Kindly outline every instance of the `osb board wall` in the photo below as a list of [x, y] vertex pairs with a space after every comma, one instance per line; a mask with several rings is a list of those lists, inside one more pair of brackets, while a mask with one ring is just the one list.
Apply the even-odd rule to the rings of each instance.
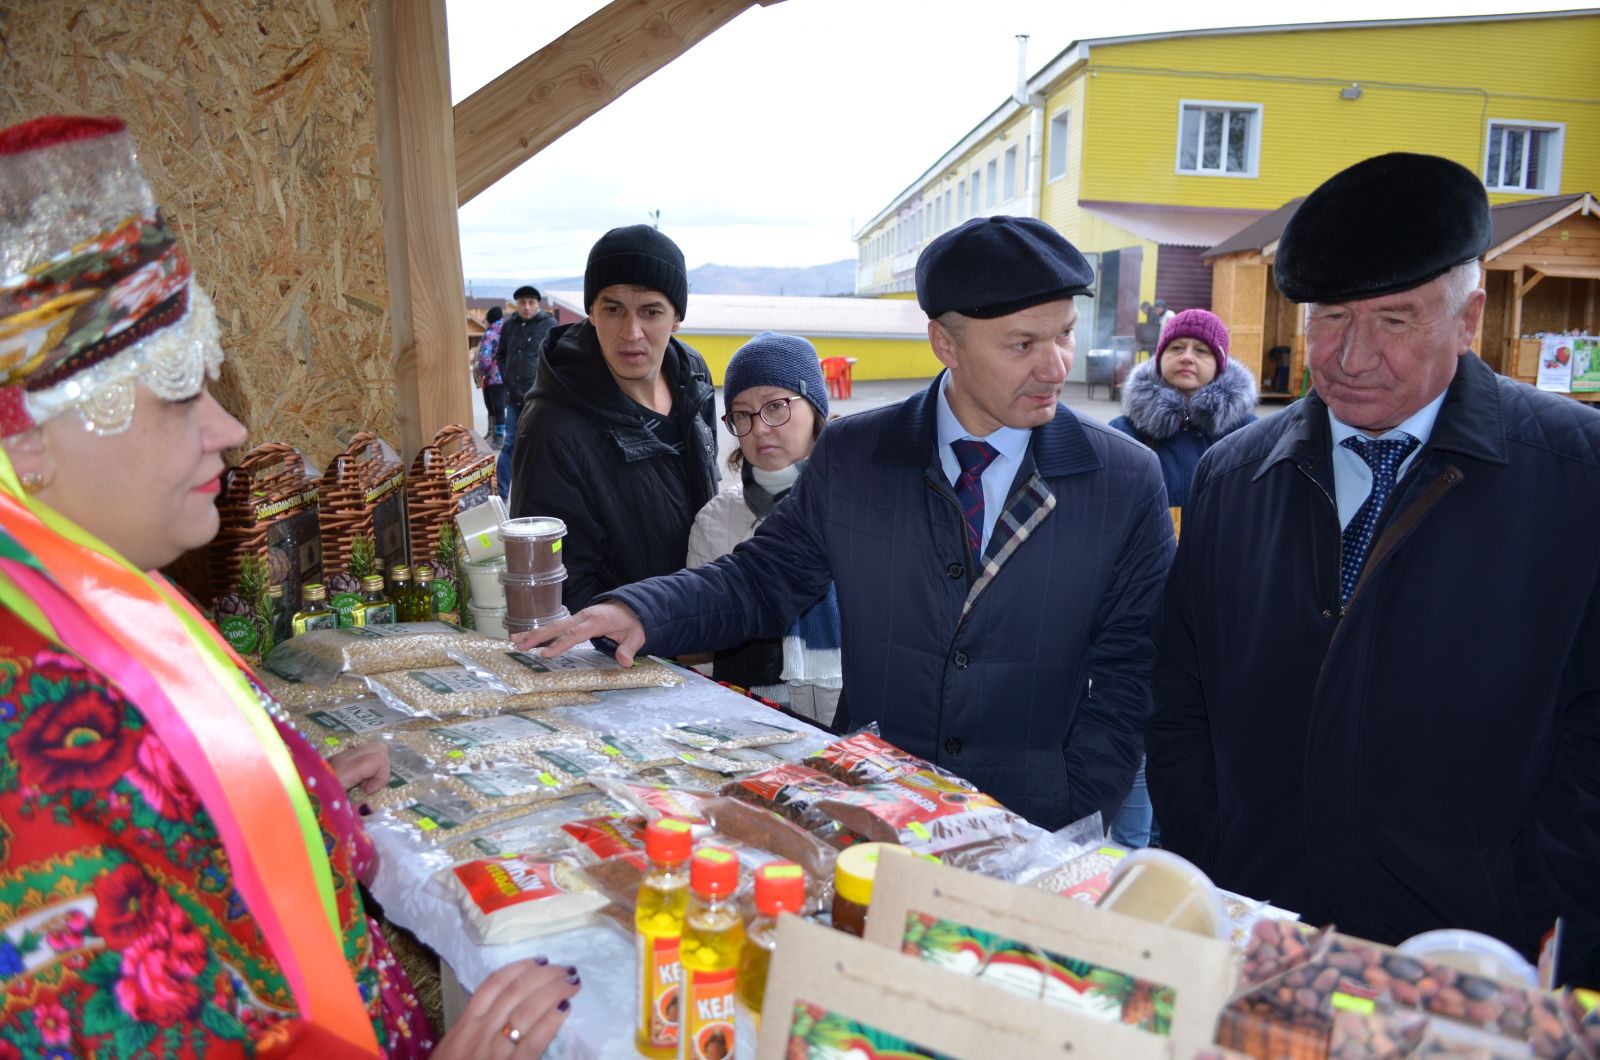
[[396, 439], [382, 204], [378, 182], [377, 115], [367, 0], [0, 0], [0, 122], [6, 125], [45, 113], [117, 114], [127, 120], [164, 211], [180, 230], [201, 281], [217, 304], [228, 359], [216, 391], [222, 403], [249, 427], [251, 445], [276, 440], [299, 447], [320, 468], [345, 447], [341, 438], [362, 427]]

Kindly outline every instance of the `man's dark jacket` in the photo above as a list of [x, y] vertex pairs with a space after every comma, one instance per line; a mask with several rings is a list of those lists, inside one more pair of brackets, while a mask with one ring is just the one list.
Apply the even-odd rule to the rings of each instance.
[[976, 565], [967, 552], [964, 515], [936, 457], [936, 382], [899, 405], [848, 417], [827, 426], [794, 488], [748, 540], [712, 564], [614, 592], [642, 617], [652, 652], [711, 650], [785, 633], [796, 615], [835, 582], [842, 621], [844, 698], [840, 711], [854, 725], [877, 721], [885, 738], [964, 777], [1039, 825], [1055, 828], [1098, 810], [1109, 820], [1128, 792], [1141, 753], [1141, 731], [1151, 708], [1152, 624], [1174, 544], [1158, 463], [1147, 449], [1102, 425], [1080, 420], [1064, 407], [1034, 433], [995, 538], [1006, 537], [1005, 522], [1039, 495], [1031, 532], [1015, 551], [1001, 557], [992, 579], [975, 583]]
[[515, 405], [521, 405], [537, 378], [540, 354], [548, 336], [556, 326], [555, 317], [540, 310], [530, 319], [525, 320], [516, 312], [502, 321], [499, 346], [496, 352], [508, 400]]
[[1574, 961], [1595, 941], [1600, 877], [1600, 547], [1600, 412], [1502, 378], [1469, 353], [1460, 361], [1430, 437], [1394, 494], [1376, 531], [1365, 570], [1346, 608], [1340, 605], [1340, 528], [1334, 497], [1327, 407], [1316, 394], [1217, 443], [1198, 466], [1158, 634], [1157, 714], [1147, 734], [1148, 778], [1165, 845], [1202, 866], [1221, 886], [1298, 911], [1307, 919], [1388, 944], [1436, 927], [1468, 928], [1500, 937], [1529, 955], [1558, 912], [1567, 915]]
[[717, 489], [714, 393], [705, 361], [687, 345], [671, 338], [662, 366], [674, 398], [671, 416], [683, 438], [682, 455], [656, 438], [637, 405], [622, 393], [606, 365], [593, 328], [587, 322], [562, 326], [552, 334], [537, 383], [526, 398], [514, 454], [510, 506], [512, 516], [556, 516], [568, 525], [562, 553], [568, 574], [563, 593], [564, 604], [574, 612], [603, 590], [682, 568], [693, 518]]

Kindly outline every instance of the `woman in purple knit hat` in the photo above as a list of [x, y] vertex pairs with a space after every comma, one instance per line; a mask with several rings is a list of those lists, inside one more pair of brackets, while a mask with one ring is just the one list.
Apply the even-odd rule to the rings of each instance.
[[[1153, 449], [1159, 459], [1176, 528], [1181, 533], [1181, 514], [1200, 456], [1221, 437], [1255, 420], [1256, 386], [1250, 371], [1228, 358], [1229, 330], [1220, 318], [1205, 309], [1191, 308], [1176, 314], [1164, 325], [1154, 358], [1135, 367], [1123, 388], [1123, 413], [1109, 424]], [[1159, 835], [1153, 816], [1142, 763], [1131, 792], [1112, 826], [1113, 837], [1128, 847], [1142, 847], [1158, 841]]]

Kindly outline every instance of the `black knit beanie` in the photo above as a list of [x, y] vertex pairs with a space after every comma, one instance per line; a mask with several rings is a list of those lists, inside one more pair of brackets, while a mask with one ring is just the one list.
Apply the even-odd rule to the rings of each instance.
[[637, 285], [661, 292], [673, 306], [680, 320], [685, 317], [688, 287], [684, 258], [681, 251], [673, 241], [651, 226], [641, 224], [613, 229], [600, 238], [590, 251], [584, 276], [584, 306], [587, 314], [603, 289], [615, 285]]

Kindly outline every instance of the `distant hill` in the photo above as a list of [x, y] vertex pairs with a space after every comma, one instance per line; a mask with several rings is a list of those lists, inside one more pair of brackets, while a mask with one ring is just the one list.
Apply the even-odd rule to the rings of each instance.
[[[831, 263], [807, 267], [740, 267], [708, 264], [689, 271], [690, 292], [713, 294], [810, 296], [849, 295], [854, 293], [856, 263], [852, 258]], [[476, 298], [508, 298], [520, 283], [497, 278], [468, 281], [470, 295]], [[582, 290], [582, 276], [556, 278], [535, 278], [529, 281], [542, 290]]]

